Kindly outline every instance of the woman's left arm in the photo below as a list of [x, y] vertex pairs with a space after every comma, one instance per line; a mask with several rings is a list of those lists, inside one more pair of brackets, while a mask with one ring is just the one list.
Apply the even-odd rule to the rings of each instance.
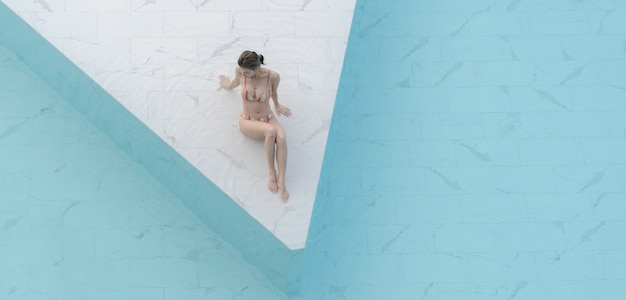
[[271, 82], [272, 82], [271, 87], [272, 90], [271, 97], [274, 103], [275, 108], [277, 112], [279, 115], [283, 115], [289, 117], [292, 115], [290, 109], [280, 104], [279, 105], [278, 96], [278, 88], [280, 81], [280, 76], [277, 72], [272, 73], [275, 74], [272, 79]]

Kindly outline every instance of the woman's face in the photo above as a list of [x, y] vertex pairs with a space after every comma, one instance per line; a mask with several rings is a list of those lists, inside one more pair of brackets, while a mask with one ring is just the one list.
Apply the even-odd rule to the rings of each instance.
[[256, 70], [254, 70], [246, 68], [241, 68], [242, 74], [244, 77], [251, 78], [255, 76], [256, 74]]

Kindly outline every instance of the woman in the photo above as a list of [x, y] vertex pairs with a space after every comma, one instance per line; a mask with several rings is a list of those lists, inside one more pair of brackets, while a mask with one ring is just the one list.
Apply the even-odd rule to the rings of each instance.
[[[235, 76], [233, 80], [224, 75], [220, 75], [220, 84], [225, 90], [230, 90], [242, 84], [242, 90], [243, 110], [239, 119], [239, 129], [246, 136], [253, 139], [264, 139], [264, 143], [267, 160], [269, 167], [269, 190], [274, 193], [278, 193], [281, 200], [285, 201], [290, 197], [285, 185], [285, 177], [287, 158], [287, 146], [285, 132], [274, 115], [269, 104], [269, 98], [273, 100], [275, 109], [278, 115], [291, 116], [291, 111], [279, 103], [277, 89], [281, 79], [277, 72], [261, 67], [264, 63], [264, 57], [252, 51], [243, 51], [238, 60], [238, 64], [235, 68]], [[275, 168], [275, 159], [278, 166], [278, 177]]]

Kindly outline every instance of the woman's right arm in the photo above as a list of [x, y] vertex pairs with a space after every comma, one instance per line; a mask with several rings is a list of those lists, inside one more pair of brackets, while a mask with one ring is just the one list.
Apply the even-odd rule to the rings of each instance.
[[229, 77], [222, 75], [220, 77], [220, 83], [221, 87], [227, 90], [231, 90], [235, 88], [240, 85], [240, 74], [239, 69], [237, 66], [235, 69], [235, 76], [233, 80], [231, 81]]

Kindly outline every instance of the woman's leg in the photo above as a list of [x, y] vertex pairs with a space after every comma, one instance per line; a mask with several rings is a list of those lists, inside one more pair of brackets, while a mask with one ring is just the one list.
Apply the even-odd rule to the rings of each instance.
[[250, 138], [259, 140], [264, 139], [264, 144], [269, 170], [269, 181], [268, 188], [273, 193], [277, 193], [278, 191], [276, 171], [274, 161], [277, 131], [274, 126], [267, 123], [250, 120], [240, 119], [239, 124], [240, 131], [246, 136]]
[[277, 120], [274, 117], [269, 123], [275, 128], [276, 132], [276, 159], [278, 167], [278, 192], [282, 200], [285, 201], [289, 199], [289, 194], [286, 188], [285, 182], [285, 178], [287, 163], [287, 153], [288, 153], [286, 140], [286, 136], [285, 132], [283, 128]]

